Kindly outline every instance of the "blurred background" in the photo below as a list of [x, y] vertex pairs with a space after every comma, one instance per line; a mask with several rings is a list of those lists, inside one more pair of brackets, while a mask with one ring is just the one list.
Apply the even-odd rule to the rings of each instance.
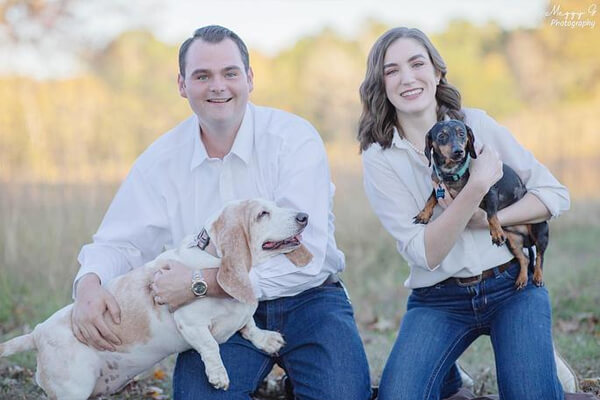
[[[364, 76], [366, 57], [376, 38], [393, 26], [419, 27], [429, 35], [449, 66], [448, 80], [462, 91], [464, 106], [483, 108], [506, 127], [572, 191], [572, 210], [552, 224], [545, 278], [553, 300], [556, 343], [582, 377], [600, 376], [600, 279], [598, 275], [600, 230], [600, 33], [597, 4], [594, 0], [460, 1], [257, 0], [253, 1], [83, 0], [0, 0], [0, 340], [28, 330], [70, 300], [72, 279], [78, 268], [76, 257], [81, 246], [92, 238], [110, 201], [134, 160], [152, 141], [191, 113], [186, 101], [179, 97], [176, 86], [178, 45], [200, 26], [219, 23], [237, 32], [249, 45], [255, 78], [253, 103], [285, 109], [313, 122], [326, 144], [336, 188], [335, 208], [338, 245], [347, 254], [346, 280], [372, 366], [373, 379], [376, 383], [404, 312], [407, 292], [402, 284], [409, 270], [365, 200], [356, 132], [361, 107], [357, 90]], [[476, 376], [479, 394], [495, 390], [493, 358], [487, 338], [480, 340], [463, 357], [469, 371]], [[10, 359], [15, 363], [32, 367], [32, 356]], [[7, 388], [0, 379], [0, 399]]]

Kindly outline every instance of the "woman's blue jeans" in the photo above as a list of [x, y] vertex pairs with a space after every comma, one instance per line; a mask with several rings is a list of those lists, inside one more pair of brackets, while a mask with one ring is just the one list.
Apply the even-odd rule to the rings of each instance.
[[231, 382], [228, 391], [214, 389], [206, 379], [204, 365], [198, 353], [193, 350], [178, 355], [173, 381], [174, 399], [179, 400], [206, 400], [211, 399], [248, 400], [275, 364], [280, 364], [286, 371], [294, 389], [295, 398], [299, 400], [369, 400], [371, 393], [370, 380], [367, 360], [354, 318], [352, 307], [344, 289], [340, 283], [334, 283], [307, 290], [295, 296], [260, 302], [254, 318], [258, 327], [281, 332], [286, 342], [277, 357], [272, 357], [259, 350], [237, 333], [225, 343], [220, 345], [220, 352]]
[[480, 335], [490, 335], [495, 355], [499, 394], [501, 400], [563, 400], [564, 394], [556, 373], [551, 332], [551, 308], [546, 288], [533, 286], [530, 273], [529, 283], [524, 289], [517, 291], [514, 286], [519, 269], [518, 262], [514, 261], [504, 273], [494, 269], [494, 276], [469, 286], [460, 286], [455, 281], [413, 290], [408, 300], [407, 312], [403, 318], [397, 339], [384, 369], [379, 388], [379, 400], [440, 400], [440, 389], [444, 377], [464, 350]]

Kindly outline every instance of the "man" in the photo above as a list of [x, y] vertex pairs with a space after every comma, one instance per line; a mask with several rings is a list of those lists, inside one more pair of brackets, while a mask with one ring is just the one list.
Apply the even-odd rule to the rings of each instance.
[[[106, 312], [119, 324], [119, 306], [102, 285], [111, 279], [156, 257], [165, 248], [175, 247], [186, 234], [200, 231], [205, 220], [227, 201], [259, 197], [275, 201], [278, 205], [297, 209], [310, 214], [309, 224], [303, 235], [303, 242], [313, 254], [312, 262], [300, 270], [281, 255], [253, 268], [250, 276], [259, 304], [255, 317], [258, 327], [282, 332], [286, 342], [276, 359], [261, 352], [237, 334], [219, 347], [231, 381], [229, 391], [216, 390], [208, 383], [200, 355], [193, 350], [179, 354], [174, 374], [174, 399], [248, 399], [276, 362], [287, 371], [297, 399], [328, 400], [366, 400], [371, 396], [367, 361], [354, 319], [351, 305], [336, 274], [344, 269], [344, 255], [336, 248], [332, 210], [333, 190], [323, 144], [318, 134], [308, 122], [290, 113], [251, 105], [247, 100], [253, 88], [253, 75], [246, 46], [236, 34], [218, 25], [199, 28], [180, 48], [178, 85], [180, 95], [187, 99], [194, 114], [157, 140], [139, 157], [114, 199], [92, 243], [83, 247], [79, 257], [81, 268], [74, 282], [75, 303], [72, 320], [74, 333], [80, 341], [104, 350], [112, 350], [121, 342], [102, 320]], [[215, 280], [216, 270], [203, 270], [201, 275], [173, 262], [169, 268], [156, 276], [153, 286], [155, 298], [174, 309], [191, 301], [202, 301], [201, 296], [226, 296]]]

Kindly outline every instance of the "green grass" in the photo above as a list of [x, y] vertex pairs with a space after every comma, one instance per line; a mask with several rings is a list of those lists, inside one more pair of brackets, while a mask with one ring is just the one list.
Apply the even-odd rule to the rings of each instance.
[[[0, 183], [0, 310], [0, 340], [5, 340], [29, 330], [71, 300], [71, 284], [78, 267], [76, 257], [82, 245], [91, 239], [116, 189], [117, 185], [23, 185], [12, 183]], [[361, 178], [358, 173], [338, 171], [334, 178], [337, 188], [335, 203], [337, 245], [346, 253], [347, 268], [343, 275], [354, 305], [356, 316], [369, 359], [373, 381], [377, 383], [406, 306], [408, 290], [402, 286], [408, 274], [408, 267], [396, 251], [394, 242], [373, 214], [363, 192]], [[551, 295], [554, 315], [554, 336], [558, 347], [581, 377], [600, 376], [600, 291], [599, 256], [600, 230], [600, 203], [574, 203], [571, 211], [556, 221], [551, 222], [551, 238], [545, 265], [545, 281]], [[41, 392], [32, 384], [31, 369], [35, 369], [35, 353], [26, 353], [0, 360], [0, 398], [43, 399]], [[476, 341], [460, 360], [477, 381], [476, 389], [481, 393], [495, 392], [494, 363], [489, 339], [484, 337]], [[168, 396], [170, 389], [169, 376], [164, 380], [145, 378], [116, 398], [148, 399], [148, 387], [157, 386]], [[173, 364], [172, 357], [162, 366], [169, 375]], [[15, 365], [24, 366], [26, 370], [9, 370]]]

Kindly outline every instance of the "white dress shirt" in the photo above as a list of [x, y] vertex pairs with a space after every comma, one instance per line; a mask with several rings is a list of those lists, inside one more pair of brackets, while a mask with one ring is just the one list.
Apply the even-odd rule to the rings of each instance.
[[112, 202], [91, 244], [84, 245], [78, 257], [81, 267], [74, 281], [90, 271], [97, 274], [103, 284], [120, 275], [153, 259], [165, 249], [177, 247], [184, 236], [201, 230], [206, 220], [228, 201], [241, 199], [262, 198], [274, 201], [280, 206], [293, 208], [309, 214], [309, 223], [303, 234], [303, 242], [313, 254], [312, 263], [302, 268], [296, 267], [282, 254], [250, 270], [250, 278], [257, 296], [261, 300], [294, 295], [320, 284], [331, 274], [342, 271], [345, 264], [343, 253], [337, 249], [334, 236], [333, 197], [335, 188], [331, 181], [326, 153], [320, 136], [308, 122], [297, 116], [278, 110], [249, 104], [231, 150], [223, 159], [209, 157], [201, 140], [198, 117], [193, 115], [155, 141], [136, 161]]
[[[410, 288], [428, 287], [451, 277], [468, 277], [478, 275], [483, 271], [503, 263], [513, 258], [506, 245], [499, 247], [493, 245], [488, 229], [466, 229], [461, 233], [453, 247], [443, 261], [431, 271], [427, 266], [424, 235], [425, 225], [413, 223], [413, 218], [421, 211], [432, 192], [431, 168], [395, 131], [391, 147], [385, 150], [377, 143], [372, 144], [362, 155], [365, 191], [372, 207], [386, 229], [397, 240], [397, 249], [410, 266], [410, 274], [404, 285]], [[536, 160], [532, 154], [521, 146], [507, 130], [481, 110], [465, 108], [465, 123], [473, 129], [476, 143], [488, 145], [499, 153], [501, 160], [516, 171], [526, 185], [528, 192], [538, 197], [554, 218], [567, 209], [570, 202], [568, 192], [545, 167]], [[434, 209], [433, 219], [443, 211], [438, 204]]]

